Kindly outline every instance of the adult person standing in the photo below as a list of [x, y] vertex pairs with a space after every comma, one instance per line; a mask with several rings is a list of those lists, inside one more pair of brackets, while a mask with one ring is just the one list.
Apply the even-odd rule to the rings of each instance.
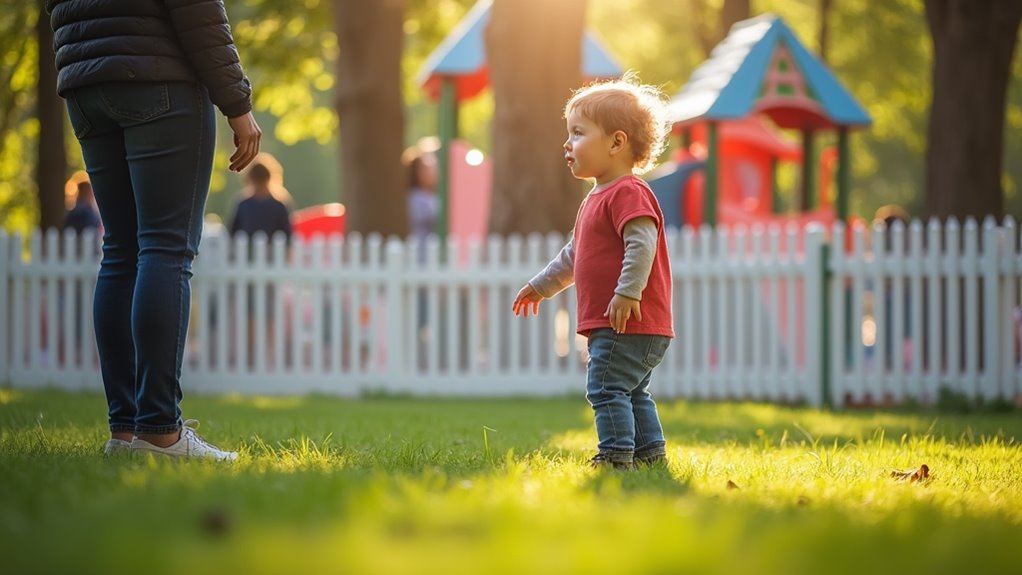
[[131, 450], [172, 456], [235, 460], [238, 453], [217, 448], [196, 435], [197, 421], [182, 421], [180, 375], [189, 315], [192, 260], [196, 256], [212, 169], [215, 139], [214, 104], [228, 118], [236, 147], [228, 168], [241, 171], [258, 154], [261, 132], [251, 112], [251, 86], [242, 69], [223, 3], [219, 0], [45, 0], [54, 34], [58, 94], [66, 99], [71, 125], [80, 144], [104, 226], [103, 255], [94, 296], [94, 326], [108, 406], [111, 436], [104, 453]]

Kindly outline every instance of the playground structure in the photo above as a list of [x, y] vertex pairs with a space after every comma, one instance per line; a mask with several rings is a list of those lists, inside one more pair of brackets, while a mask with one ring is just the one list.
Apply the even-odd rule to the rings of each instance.
[[[694, 225], [794, 223], [801, 229], [811, 222], [830, 224], [836, 220], [847, 221], [850, 189], [849, 131], [869, 126], [871, 118], [821, 61], [809, 52], [780, 18], [767, 14], [737, 23], [669, 104], [675, 133], [682, 143], [671, 159], [646, 178], [662, 206], [668, 226]], [[489, 16], [491, 0], [480, 0], [427, 60], [419, 74], [419, 85], [439, 104], [440, 168], [438, 191], [441, 201], [441, 216], [437, 232], [442, 241], [449, 235], [462, 238], [485, 236], [490, 193], [488, 160], [466, 161], [471, 145], [457, 138], [458, 104], [484, 91], [488, 78], [482, 34]], [[621, 69], [587, 32], [583, 38], [583, 71], [589, 79], [619, 76]], [[799, 166], [799, 201], [791, 213], [782, 213], [777, 173], [782, 162]], [[837, 145], [816, 151], [816, 135], [825, 129], [837, 132]], [[801, 137], [801, 145], [783, 137], [781, 130], [796, 131]]]
[[[831, 223], [836, 219], [847, 222], [850, 187], [849, 158], [849, 129], [870, 125], [870, 117], [823, 64], [807, 50], [779, 17], [767, 14], [737, 23], [669, 104], [675, 132], [680, 135], [682, 145], [674, 158], [648, 179], [663, 208], [668, 225], [724, 224], [795, 221], [803, 227], [810, 222]], [[796, 162], [801, 166], [801, 195], [796, 215], [781, 215], [776, 170], [781, 161]], [[838, 138], [837, 149], [827, 148], [816, 156], [815, 137], [820, 130], [836, 130]], [[801, 132], [802, 148], [782, 138], [774, 127]], [[830, 182], [836, 174], [836, 201], [832, 202]]]
[[[820, 155], [817, 168], [818, 177], [819, 205], [814, 209], [791, 213], [780, 213], [780, 192], [776, 174], [780, 163], [802, 164], [804, 151], [796, 144], [780, 137], [762, 118], [752, 117], [721, 123], [719, 130], [719, 187], [715, 223], [729, 225], [777, 222], [782, 223], [793, 222], [801, 229], [811, 222], [830, 223], [835, 219], [833, 204], [830, 197], [831, 181], [834, 175], [837, 152], [833, 147], [825, 148]], [[685, 129], [690, 143], [677, 149], [670, 160], [662, 164], [647, 176], [647, 180], [659, 201], [668, 227], [698, 226], [708, 221], [705, 204], [707, 153], [707, 131], [705, 122]]]

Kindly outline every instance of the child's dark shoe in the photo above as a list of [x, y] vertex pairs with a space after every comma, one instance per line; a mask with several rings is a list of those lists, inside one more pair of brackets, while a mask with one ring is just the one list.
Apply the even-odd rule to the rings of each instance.
[[592, 468], [597, 469], [605, 469], [628, 470], [634, 469], [635, 467], [631, 454], [627, 453], [622, 454], [601, 452], [594, 456], [590, 462]]
[[663, 443], [658, 442], [635, 451], [634, 458], [635, 465], [641, 467], [657, 467], [661, 466], [666, 467], [667, 463], [666, 454], [666, 449]]
[[669, 465], [666, 456], [662, 454], [643, 457], [634, 457], [634, 463], [637, 468], [665, 468]]

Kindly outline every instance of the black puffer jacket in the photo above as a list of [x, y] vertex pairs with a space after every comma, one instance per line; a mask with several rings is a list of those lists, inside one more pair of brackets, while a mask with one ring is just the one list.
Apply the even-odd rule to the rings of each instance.
[[63, 96], [68, 90], [94, 84], [109, 82], [199, 81], [206, 87], [214, 104], [228, 117], [241, 116], [251, 110], [251, 86], [241, 67], [222, 0], [45, 0], [54, 34], [58, 93]]

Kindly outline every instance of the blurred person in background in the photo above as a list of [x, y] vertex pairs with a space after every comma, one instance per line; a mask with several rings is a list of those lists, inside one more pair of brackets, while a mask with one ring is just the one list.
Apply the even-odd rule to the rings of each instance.
[[271, 242], [276, 233], [282, 233], [290, 242], [292, 231], [291, 212], [293, 208], [293, 201], [290, 194], [283, 184], [283, 167], [272, 155], [264, 152], [259, 154], [244, 173], [245, 183], [240, 200], [235, 207], [230, 220], [229, 231], [232, 237], [242, 232], [250, 236], [262, 231]]
[[[289, 245], [292, 235], [291, 211], [294, 205], [291, 196], [283, 183], [283, 168], [276, 158], [267, 153], [260, 153], [244, 174], [246, 183], [228, 226], [232, 241], [239, 234], [246, 234], [251, 242], [253, 235], [262, 232], [271, 242], [277, 234], [283, 235]], [[265, 353], [271, 363], [275, 360], [273, 353], [275, 346], [275, 303], [277, 291], [272, 280], [265, 286], [265, 321], [260, 328], [266, 331], [266, 350], [256, 350], [256, 291], [250, 283], [247, 290], [247, 327], [248, 363], [250, 367], [255, 364], [255, 353]], [[273, 250], [271, 246], [267, 250], [267, 262], [257, 262], [263, 264], [272, 261]], [[247, 258], [251, 262], [254, 255], [253, 246], [249, 243]]]
[[87, 173], [83, 171], [76, 171], [67, 181], [65, 185], [65, 194], [67, 209], [65, 213], [62, 228], [64, 230], [73, 229], [79, 236], [87, 229], [93, 229], [98, 230], [102, 227], [102, 223], [91, 184]]
[[[434, 147], [429, 139], [425, 139], [404, 151], [402, 161], [407, 170], [409, 186], [407, 200], [407, 212], [410, 229], [410, 236], [416, 256], [416, 261], [420, 266], [425, 264], [427, 259], [427, 241], [430, 236], [435, 234], [440, 211], [439, 199], [436, 193], [437, 173], [437, 159]], [[417, 334], [420, 341], [419, 365], [426, 365], [426, 345], [431, 339], [429, 328], [428, 292], [426, 288], [418, 288], [417, 293]]]

